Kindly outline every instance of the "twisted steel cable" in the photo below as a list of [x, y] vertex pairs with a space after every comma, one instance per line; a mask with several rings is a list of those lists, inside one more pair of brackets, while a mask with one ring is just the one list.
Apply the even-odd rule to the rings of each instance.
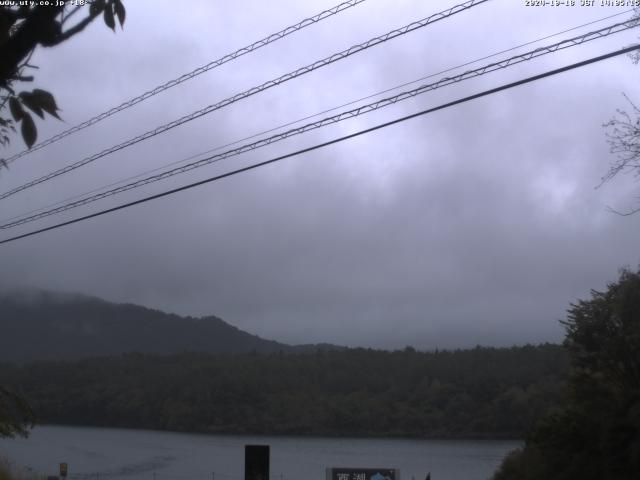
[[430, 91], [506, 68], [545, 55], [628, 30], [637, 26], [640, 19], [632, 19], [543, 47], [542, 47], [450, 77], [445, 77], [435, 82], [423, 85], [411, 90], [407, 91], [310, 123], [256, 141], [170, 170], [93, 195], [81, 199], [64, 205], [0, 225], [0, 229], [8, 229], [91, 203], [130, 190], [174, 176], [213, 163], [254, 150], [291, 137], [297, 135], [348, 119], [372, 112]]
[[363, 43], [352, 46], [342, 51], [269, 81], [216, 103], [208, 106], [121, 143], [62, 168], [19, 186], [0, 195], [0, 200], [54, 178], [72, 171], [108, 155], [165, 132], [171, 129], [225, 107], [236, 102], [333, 63], [413, 31], [449, 17], [490, 0], [468, 0], [467, 2], [454, 6], [425, 18], [371, 39]]
[[30, 210], [21, 214], [3, 219], [0, 223], [24, 217], [30, 214], [43, 211], [101, 191], [167, 168], [190, 161], [199, 157], [243, 142], [296, 124], [301, 122], [378, 96], [458, 69], [499, 55], [573, 31], [615, 17], [633, 12], [633, 8], [573, 27], [493, 53], [446, 69], [435, 73], [376, 92], [324, 110], [253, 134], [187, 157], [131, 176], [91, 190], [87, 192], [80, 193], [41, 207]]
[[99, 122], [117, 113], [127, 109], [173, 87], [189, 80], [199, 75], [245, 55], [316, 23], [366, 1], [367, 0], [349, 0], [301, 21], [282, 30], [237, 50], [181, 76], [156, 87], [139, 95], [62, 132], [34, 145], [30, 148], [20, 152], [6, 159], [5, 163], [11, 163], [15, 160], [54, 143], [70, 135]]
[[562, 67], [490, 89], [402, 117], [398, 118], [340, 137], [318, 144], [244, 167], [189, 184], [100, 211], [12, 237], [0, 240], [0, 245], [5, 244], [53, 230], [118, 211], [171, 195], [255, 169], [332, 145], [415, 118], [445, 109], [526, 84], [541, 80], [548, 77], [618, 56], [638, 51], [640, 44], [635, 44], [625, 48]]

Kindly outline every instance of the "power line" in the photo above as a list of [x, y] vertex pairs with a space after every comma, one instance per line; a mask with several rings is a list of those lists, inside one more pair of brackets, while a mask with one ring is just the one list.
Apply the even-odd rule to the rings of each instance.
[[81, 123], [32, 146], [31, 148], [20, 152], [6, 159], [7, 164], [56, 142], [70, 135], [99, 122], [117, 113], [127, 109], [173, 87], [189, 80], [199, 75], [261, 48], [305, 28], [359, 4], [366, 0], [349, 0], [297, 23], [237, 50], [181, 76], [145, 92]]
[[540, 80], [545, 78], [631, 52], [640, 49], [640, 44], [625, 48], [556, 69], [532, 76], [450, 102], [380, 124], [357, 132], [261, 162], [218, 175], [180, 187], [124, 204], [33, 231], [0, 241], [0, 245], [39, 234], [137, 205], [170, 195], [264, 166], [289, 158], [303, 154], [384, 128], [424, 115], [448, 108], [525, 84]]
[[626, 21], [543, 47], [471, 70], [452, 77], [445, 77], [435, 82], [376, 101], [345, 112], [316, 121], [215, 155], [109, 190], [92, 195], [33, 215], [23, 216], [17, 220], [11, 221], [0, 225], [0, 229], [6, 229], [18, 226], [75, 208], [152, 183], [219, 161], [254, 150], [297, 135], [348, 119], [372, 112], [419, 95], [442, 87], [509, 67], [535, 58], [601, 38], [633, 28], [638, 24], [639, 20], [631, 19]]
[[188, 122], [201, 117], [243, 99], [261, 92], [295, 78], [343, 59], [395, 38], [449, 17], [490, 0], [468, 0], [468, 1], [432, 15], [426, 18], [401, 27], [357, 45], [353, 45], [347, 49], [320, 60], [257, 86], [199, 110], [126, 141], [90, 156], [17, 187], [0, 195], [0, 200], [4, 199], [17, 193], [59, 176], [65, 174], [108, 155], [155, 136]]
[[[240, 143], [293, 125], [301, 122], [357, 103], [439, 75], [447, 73], [472, 64], [530, 45], [597, 23], [622, 15], [630, 13], [634, 9], [629, 9], [576, 26], [490, 54], [422, 77], [415, 80], [397, 85], [313, 114], [267, 129], [233, 141], [187, 157], [125, 178], [80, 194], [73, 195], [62, 200], [1, 220], [0, 223], [7, 223], [12, 220], [24, 217], [28, 215], [55, 207], [103, 190], [158, 171], [211, 153]], [[6, 228], [4, 224], [0, 228]]]

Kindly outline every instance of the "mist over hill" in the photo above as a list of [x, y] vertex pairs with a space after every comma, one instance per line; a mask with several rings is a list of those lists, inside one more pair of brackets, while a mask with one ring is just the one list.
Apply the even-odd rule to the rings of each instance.
[[[320, 345], [293, 346], [271, 340], [264, 339], [241, 330], [213, 315], [199, 318], [185, 317], [131, 304], [118, 304], [85, 295], [54, 292], [32, 289], [0, 293], [0, 361], [25, 362], [37, 360], [64, 360], [135, 352], [142, 353], [167, 354], [190, 352], [221, 354], [264, 353], [303, 353], [316, 350]], [[323, 348], [337, 348], [330, 345], [322, 345]]]
[[559, 345], [549, 345], [422, 352], [409, 347], [395, 351], [345, 348], [328, 345], [293, 346], [251, 335], [214, 316], [199, 318], [183, 317], [135, 305], [111, 303], [94, 297], [29, 290], [0, 295], [0, 383], [23, 395], [35, 409], [40, 422], [218, 433], [247, 433], [435, 437], [521, 437], [543, 412], [562, 403], [568, 357]]

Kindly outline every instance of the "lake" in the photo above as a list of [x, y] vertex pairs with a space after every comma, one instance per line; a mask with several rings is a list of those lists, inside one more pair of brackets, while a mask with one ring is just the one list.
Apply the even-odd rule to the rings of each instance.
[[113, 480], [121, 478], [125, 480], [239, 480], [244, 478], [244, 444], [267, 444], [271, 446], [271, 480], [295, 480], [302, 479], [325, 480], [325, 467], [383, 467], [400, 469], [401, 480], [424, 480], [427, 472], [431, 472], [432, 480], [484, 480], [489, 478], [507, 452], [519, 446], [522, 442], [495, 440], [430, 440], [326, 438], [188, 434], [139, 430], [57, 426], [36, 427], [28, 439], [0, 440], [0, 454], [16, 464], [29, 467], [36, 471], [52, 475], [57, 474], [60, 461], [69, 463], [69, 480]]

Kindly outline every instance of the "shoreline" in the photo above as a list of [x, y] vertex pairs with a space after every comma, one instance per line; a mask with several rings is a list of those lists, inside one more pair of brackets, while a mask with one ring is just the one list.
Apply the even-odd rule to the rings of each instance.
[[211, 436], [234, 437], [252, 437], [267, 438], [265, 437], [300, 439], [343, 439], [366, 440], [396, 440], [419, 441], [515, 441], [525, 442], [523, 437], [503, 435], [476, 435], [442, 436], [435, 435], [429, 436], [408, 436], [388, 434], [373, 435], [343, 434], [336, 434], [312, 433], [307, 434], [285, 433], [267, 433], [218, 431], [200, 431], [139, 428], [124, 426], [111, 426], [95, 424], [69, 424], [47, 423], [37, 423], [34, 428], [42, 427], [83, 428], [96, 428], [112, 430], [125, 430], [139, 432]]

